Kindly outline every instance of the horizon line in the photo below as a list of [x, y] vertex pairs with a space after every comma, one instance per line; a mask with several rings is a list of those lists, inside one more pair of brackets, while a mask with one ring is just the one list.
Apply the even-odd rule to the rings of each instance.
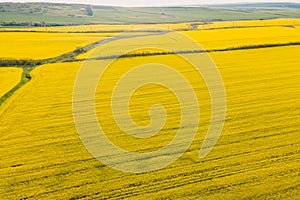
[[273, 3], [280, 4], [290, 4], [288, 3], [296, 4], [300, 4], [300, 2], [290, 1], [263, 1], [259, 2], [255, 1], [241, 2], [238, 1], [234, 2], [207, 3], [187, 4], [177, 4], [171, 5], [173, 4], [167, 5], [112, 5], [100, 4], [89, 2], [86, 3], [82, 2], [59, 2], [43, 1], [39, 1], [29, 0], [25, 2], [19, 1], [11, 1], [6, 1], [0, 2], [1, 3], [28, 3], [55, 4], [68, 4], [73, 5], [71, 4], [82, 5], [100, 6], [107, 7], [133, 7], [131, 8], [140, 7], [195, 7], [208, 6], [212, 6], [219, 5], [217, 6], [224, 5], [234, 5], [261, 4], [275, 4]]

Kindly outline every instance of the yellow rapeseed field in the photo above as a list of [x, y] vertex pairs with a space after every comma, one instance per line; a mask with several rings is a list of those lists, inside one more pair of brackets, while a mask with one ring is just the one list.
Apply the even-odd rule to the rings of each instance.
[[[271, 27], [249, 28], [221, 29], [219, 30], [207, 30], [189, 31], [185, 31], [179, 32], [189, 37], [202, 46], [205, 50], [219, 49], [244, 46], [252, 45], [273, 44], [295, 42], [300, 42], [300, 26], [294, 28], [282, 27]], [[90, 51], [80, 55], [76, 58], [83, 59], [88, 57], [92, 51]], [[109, 55], [109, 49], [107, 52], [103, 52], [103, 56]], [[166, 45], [165, 42], [167, 41], [160, 41], [161, 45]], [[146, 50], [146, 52], [152, 52], [152, 50]], [[190, 50], [188, 49], [180, 49], [183, 50]], [[123, 44], [126, 45], [126, 43]]]
[[244, 46], [248, 45], [267, 44], [285, 43], [294, 42], [300, 42], [300, 26], [298, 26], [294, 28], [284, 27], [271, 27], [249, 28], [244, 28], [226, 29], [214, 30], [186, 31], [181, 33], [185, 34], [195, 40], [206, 49], [218, 49], [223, 48]]
[[[178, 160], [166, 168], [155, 172], [136, 174], [120, 172], [103, 165], [89, 154], [78, 137], [72, 115], [72, 93], [76, 75], [82, 63], [61, 63], [44, 65], [32, 71], [32, 80], [12, 96], [0, 109], [0, 199], [19, 199], [23, 198], [46, 199], [74, 199], [78, 198], [97, 199], [121, 199], [125, 198], [140, 199], [243, 199], [292, 199], [300, 195], [299, 176], [299, 154], [300, 144], [299, 131], [300, 100], [299, 91], [300, 85], [299, 56], [300, 46], [295, 46], [214, 53], [210, 54], [218, 67], [223, 78], [227, 93], [227, 116], [224, 129], [219, 141], [211, 153], [203, 159], [198, 159], [198, 151], [207, 129], [207, 123], [210, 119], [209, 96], [201, 77], [194, 76], [194, 72], [186, 61], [174, 55], [118, 59], [111, 67], [102, 80], [103, 87], [99, 86], [97, 90], [96, 101], [97, 116], [104, 127], [112, 130], [108, 136], [113, 142], [128, 150], [149, 151], [164, 145], [172, 138], [177, 127], [178, 115], [176, 98], [164, 88], [151, 85], [136, 92], [132, 99], [132, 116], [137, 123], [143, 125], [148, 123], [147, 109], [151, 103], [162, 103], [170, 114], [170, 121], [163, 133], [147, 141], [135, 140], [118, 132], [111, 118], [107, 95], [123, 71], [141, 63], [158, 62], [175, 68], [188, 78], [197, 93], [201, 110], [201, 121], [197, 137], [187, 152]], [[171, 103], [167, 103], [169, 98]]]
[[41, 33], [19, 32], [0, 32], [0, 58], [26, 59], [41, 59], [55, 57], [61, 55], [61, 54], [71, 52], [77, 48], [75, 47], [84, 46], [93, 42], [104, 39], [112, 35], [102, 34], [84, 34], [86, 33], [78, 34], [56, 33]]
[[[70, 26], [46, 27], [26, 28], [22, 28], [21, 30], [39, 31], [48, 32], [89, 32], [102, 31], [106, 32], [115, 31], [127, 31], [131, 30], [148, 29], [164, 29], [168, 30], [168, 29], [172, 30], [185, 29], [190, 29], [191, 27], [191, 23], [179, 23], [177, 24], [134, 24], [114, 25], [107, 25], [103, 24], [97, 25], [90, 25]], [[2, 30], [15, 30], [15, 28], [2, 28]]]
[[225, 28], [244, 27], [258, 27], [277, 26], [300, 26], [300, 19], [288, 18], [282, 18], [280, 19], [260, 20], [252, 20], [232, 21], [219, 21], [211, 23], [200, 25], [198, 28], [201, 30], [208, 29]]
[[17, 84], [18, 84], [21, 79], [22, 69], [20, 68], [4, 67], [6, 68], [0, 68], [0, 98], [4, 95], [10, 90]]
[[115, 31], [126, 31], [140, 29], [168, 29], [172, 30], [191, 29], [193, 24], [199, 24], [198, 27], [199, 30], [224, 28], [245, 27], [256, 27], [279, 26], [300, 26], [300, 19], [292, 18], [280, 18], [282, 19], [259, 20], [252, 20], [230, 21], [219, 21], [207, 23], [207, 22], [184, 23], [170, 24], [123, 24], [125, 25], [119, 24], [111, 25], [107, 24], [91, 25], [69, 26], [47, 27], [19, 28], [1, 28], [1, 30], [11, 31], [16, 30], [36, 31], [49, 32], [78, 32]]

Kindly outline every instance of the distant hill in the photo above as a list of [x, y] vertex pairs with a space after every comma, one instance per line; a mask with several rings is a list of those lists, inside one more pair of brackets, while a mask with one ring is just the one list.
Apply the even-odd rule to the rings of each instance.
[[38, 3], [0, 3], [0, 22], [2, 26], [16, 26], [21, 25], [26, 26], [30, 25], [34, 26], [55, 25], [72, 25], [100, 23], [113, 24], [149, 23], [175, 23], [184, 22], [207, 21], [232, 20], [261, 19], [282, 18], [300, 18], [300, 4], [294, 3], [272, 3], [238, 4], [210, 5], [206, 6], [164, 7], [131, 8], [123, 7], [99, 6], [95, 6], [75, 4]]
[[251, 8], [262, 9], [270, 9], [268, 10], [277, 9], [282, 9], [289, 8], [296, 9], [300, 9], [300, 4], [298, 3], [237, 3], [235, 4], [223, 4], [213, 5], [209, 5], [209, 7], [220, 8], [234, 8], [247, 9]]

